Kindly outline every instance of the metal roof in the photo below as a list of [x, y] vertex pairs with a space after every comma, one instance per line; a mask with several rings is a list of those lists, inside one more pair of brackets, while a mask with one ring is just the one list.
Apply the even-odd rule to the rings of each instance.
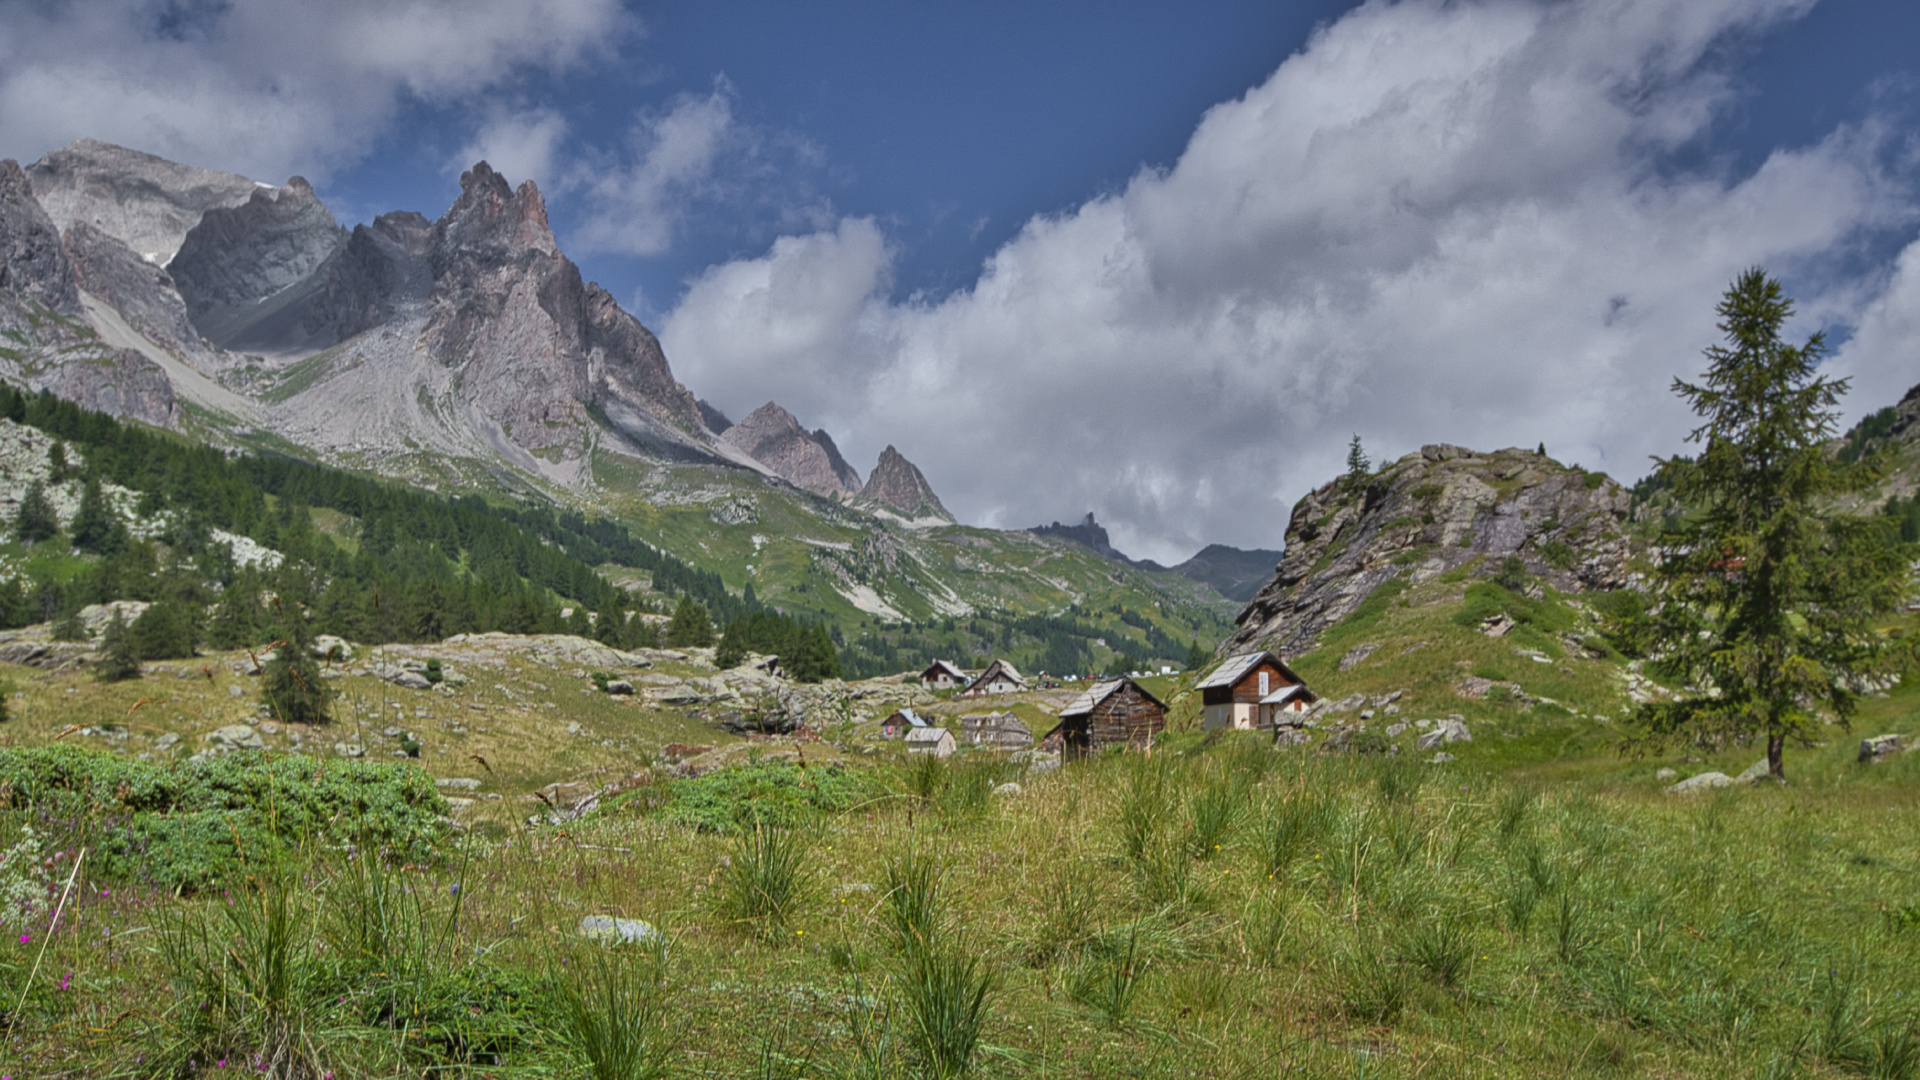
[[1125, 679], [1116, 679], [1094, 684], [1071, 700], [1057, 715], [1062, 718], [1089, 714], [1098, 704], [1120, 687]]
[[915, 728], [923, 728], [927, 726], [927, 721], [919, 716], [910, 708], [901, 708], [893, 715], [899, 715]]
[[937, 670], [941, 670], [953, 678], [963, 681], [967, 679], [965, 672], [955, 665], [945, 660], [935, 660], [922, 674], [921, 678], [926, 678]]
[[1305, 695], [1311, 699], [1313, 695], [1304, 685], [1296, 684], [1292, 684], [1282, 687], [1260, 700], [1260, 704], [1282, 704], [1299, 695]]
[[1204, 689], [1233, 686], [1249, 670], [1261, 660], [1271, 656], [1270, 652], [1260, 651], [1229, 658], [1209, 676], [1196, 685], [1198, 689]]
[[934, 727], [920, 727], [909, 731], [906, 736], [906, 741], [910, 743], [917, 742], [939, 742], [943, 737], [947, 737], [949, 733], [946, 729]]

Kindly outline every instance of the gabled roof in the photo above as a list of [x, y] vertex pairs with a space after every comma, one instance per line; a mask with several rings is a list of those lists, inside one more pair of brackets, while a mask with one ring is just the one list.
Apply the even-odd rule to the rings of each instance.
[[1231, 657], [1196, 685], [1196, 689], [1210, 689], [1234, 686], [1251, 670], [1264, 660], [1271, 661], [1292, 683], [1303, 684], [1302, 680], [1276, 655], [1268, 651], [1259, 651]]
[[924, 728], [928, 726], [927, 720], [917, 715], [911, 708], [900, 708], [886, 719], [890, 720], [895, 716], [902, 717], [912, 728]]
[[976, 678], [969, 685], [968, 689], [991, 682], [996, 673], [1005, 674], [1011, 681], [1025, 686], [1026, 681], [1012, 665], [1004, 660], [996, 659]]
[[934, 727], [920, 727], [909, 731], [906, 736], [906, 743], [924, 742], [936, 743], [950, 734], [946, 729]]
[[1130, 684], [1143, 696], [1158, 705], [1164, 710], [1167, 706], [1155, 696], [1130, 678], [1123, 678], [1095, 683], [1062, 708], [1058, 716], [1063, 719], [1073, 716], [1088, 715], [1101, 703], [1125, 686]]
[[1309, 702], [1317, 700], [1317, 696], [1301, 684], [1296, 683], [1281, 687], [1260, 700], [1260, 704], [1283, 704], [1296, 697], [1302, 697]]
[[964, 682], [967, 678], [965, 672], [950, 662], [943, 660], [936, 660], [919, 676], [923, 679], [931, 678], [943, 673], [955, 680]]

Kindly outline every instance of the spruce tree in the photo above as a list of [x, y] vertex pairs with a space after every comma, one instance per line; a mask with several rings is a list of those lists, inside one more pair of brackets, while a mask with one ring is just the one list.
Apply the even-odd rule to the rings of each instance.
[[103, 631], [95, 665], [96, 676], [100, 681], [115, 682], [141, 677], [141, 660], [126, 623], [116, 607]]
[[275, 718], [285, 723], [322, 724], [330, 722], [331, 690], [322, 678], [320, 666], [311, 653], [312, 635], [297, 605], [277, 600], [282, 615], [279, 638], [271, 658], [263, 665], [262, 696]]
[[677, 603], [666, 633], [666, 644], [672, 648], [702, 647], [712, 643], [713, 633], [709, 616], [705, 607], [684, 593]]
[[1849, 515], [1834, 508], [1837, 497], [1868, 489], [1878, 478], [1878, 460], [1840, 463], [1826, 453], [1847, 381], [1814, 374], [1827, 349], [1821, 333], [1794, 347], [1780, 337], [1794, 307], [1777, 282], [1756, 268], [1740, 276], [1718, 306], [1725, 341], [1704, 351], [1710, 367], [1699, 385], [1676, 379], [1672, 387], [1704, 421], [1688, 438], [1705, 446], [1697, 461], [1678, 457], [1660, 461], [1657, 474], [1692, 511], [1663, 535], [1652, 655], [1691, 689], [1677, 700], [1642, 705], [1633, 715], [1640, 745], [1688, 741], [1716, 746], [1764, 738], [1770, 775], [1784, 780], [1783, 751], [1789, 741], [1808, 747], [1823, 736], [1823, 710], [1844, 727], [1865, 685], [1899, 671], [1901, 644], [1878, 634], [1875, 619], [1896, 609], [1907, 591], [1909, 550], [1885, 518]]
[[129, 626], [128, 634], [138, 655], [145, 660], [180, 659], [194, 657], [198, 634], [193, 611], [178, 599], [166, 598], [152, 604]]
[[84, 482], [79, 506], [71, 525], [70, 534], [73, 545], [77, 548], [102, 554], [109, 549], [117, 521], [108, 509], [98, 476], [89, 475]]
[[23, 543], [32, 544], [47, 540], [59, 534], [59, 523], [42, 481], [37, 478], [30, 482], [22, 498], [15, 517], [13, 533]]

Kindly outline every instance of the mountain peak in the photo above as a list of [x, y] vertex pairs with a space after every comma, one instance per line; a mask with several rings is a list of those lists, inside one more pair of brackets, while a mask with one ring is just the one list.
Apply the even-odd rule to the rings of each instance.
[[524, 181], [517, 190], [483, 160], [461, 175], [462, 194], [435, 226], [456, 247], [530, 249], [551, 256], [559, 250], [550, 228], [544, 198], [532, 180]]
[[825, 496], [856, 494], [860, 489], [858, 472], [844, 460], [831, 437], [822, 429], [809, 433], [792, 414], [774, 402], [770, 401], [721, 434], [722, 440], [742, 450], [783, 478], [803, 489]]
[[894, 446], [888, 445], [882, 453], [864, 488], [860, 492], [860, 497], [880, 504], [913, 520], [934, 519], [948, 523], [956, 521], [936, 495], [920, 470], [896, 450]]
[[244, 176], [183, 165], [146, 153], [91, 139], [82, 139], [48, 154], [25, 170], [41, 205], [62, 234], [78, 221], [88, 223], [122, 243], [149, 262], [165, 266], [207, 210], [245, 204], [259, 185]]

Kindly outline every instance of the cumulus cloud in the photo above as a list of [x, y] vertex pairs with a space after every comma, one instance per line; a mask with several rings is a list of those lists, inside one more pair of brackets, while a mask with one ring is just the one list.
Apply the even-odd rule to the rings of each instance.
[[[695, 281], [662, 329], [674, 366], [699, 393], [733, 407], [773, 396], [804, 417], [839, 417], [841, 446], [864, 459], [891, 441], [922, 466], [948, 506], [975, 523], [1017, 527], [1096, 510], [1129, 553], [1177, 560], [1207, 541], [1279, 547], [1292, 500], [1339, 471], [1352, 432], [1380, 459], [1443, 440], [1488, 448], [1544, 442], [1557, 458], [1635, 478], [1651, 453], [1678, 450], [1690, 417], [1667, 390], [1674, 374], [1697, 374], [1720, 292], [1746, 266], [1811, 277], [1842, 248], [1912, 220], [1905, 186], [1882, 170], [1874, 131], [1839, 129], [1817, 145], [1781, 149], [1748, 175], [1678, 169], [1675, 150], [1697, 146], [1733, 98], [1728, 42], [1805, 11], [1801, 0], [1375, 1], [1324, 28], [1258, 87], [1207, 112], [1179, 159], [1062, 215], [1037, 217], [989, 259], [972, 287], [939, 300], [888, 300], [885, 243], [869, 222], [779, 241], [764, 257], [717, 268]], [[1826, 283], [1802, 306], [1845, 317], [1849, 283]], [[1920, 311], [1919, 297], [1885, 316], [1888, 339]]]
[[636, 28], [617, 0], [339, 0], [320, 5], [297, 0], [232, 0], [218, 4], [115, 0], [46, 4], [23, 0], [0, 0], [0, 154], [28, 159], [86, 135], [182, 160], [276, 180], [297, 171], [318, 177], [363, 155], [405, 100], [447, 105], [508, 83], [527, 68], [559, 69], [601, 53]]
[[557, 163], [556, 155], [569, 127], [565, 118], [551, 108], [534, 108], [517, 111], [496, 111], [485, 118], [470, 141], [447, 163], [449, 172], [457, 174], [478, 161], [485, 160], [498, 172], [516, 182], [529, 178], [542, 188], [551, 188]]

